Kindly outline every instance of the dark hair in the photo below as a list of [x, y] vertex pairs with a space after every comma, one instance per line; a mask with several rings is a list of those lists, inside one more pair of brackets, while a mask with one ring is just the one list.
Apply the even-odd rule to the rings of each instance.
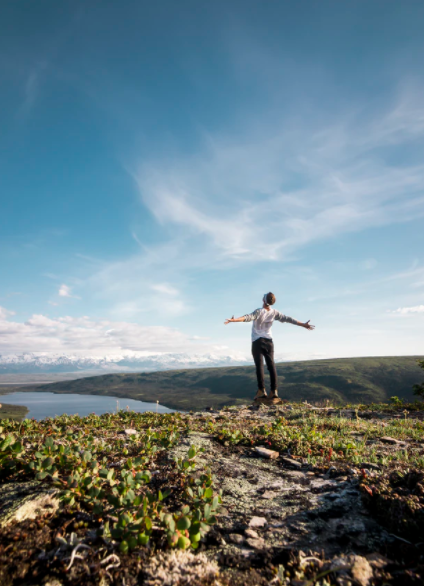
[[269, 292], [266, 296], [266, 301], [268, 305], [272, 305], [275, 304], [276, 300], [275, 296], [273, 293]]

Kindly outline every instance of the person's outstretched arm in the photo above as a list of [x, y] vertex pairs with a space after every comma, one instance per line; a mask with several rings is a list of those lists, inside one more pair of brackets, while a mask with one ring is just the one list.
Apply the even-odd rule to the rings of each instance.
[[256, 310], [249, 314], [245, 314], [244, 316], [238, 318], [234, 318], [234, 316], [231, 318], [225, 319], [227, 320], [223, 323], [226, 325], [229, 323], [236, 322], [249, 322], [254, 320], [258, 317], [260, 310], [261, 309], [256, 309]]
[[234, 316], [231, 318], [227, 318], [225, 322], [223, 323], [226, 325], [229, 323], [240, 322], [244, 322], [245, 320], [245, 316], [240, 317], [238, 318], [234, 318]]
[[315, 326], [310, 324], [310, 319], [306, 322], [301, 322], [278, 312], [278, 315], [274, 318], [277, 320], [283, 323], [290, 323], [298, 326], [303, 327], [306, 329], [311, 330], [315, 329]]

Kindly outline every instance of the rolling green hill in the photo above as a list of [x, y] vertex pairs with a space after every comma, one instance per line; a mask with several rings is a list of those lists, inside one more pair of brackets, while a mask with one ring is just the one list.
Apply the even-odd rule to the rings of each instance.
[[[252, 399], [256, 391], [256, 380], [254, 367], [193, 369], [142, 373], [111, 374], [60, 382], [23, 389], [30, 390], [117, 396], [152, 402], [157, 400], [168, 407], [183, 410], [196, 410], [209, 406], [218, 407], [246, 403]], [[394, 396], [409, 400], [413, 399], [412, 385], [421, 382], [424, 376], [417, 363], [419, 356], [411, 357], [376, 357], [335, 359], [281, 363], [277, 365], [280, 396], [291, 401], [320, 401], [329, 399], [338, 404], [383, 402]]]

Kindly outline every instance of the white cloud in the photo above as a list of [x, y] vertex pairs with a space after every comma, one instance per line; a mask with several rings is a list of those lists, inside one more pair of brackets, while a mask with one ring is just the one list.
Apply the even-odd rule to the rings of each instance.
[[401, 307], [391, 312], [391, 313], [401, 315], [419, 314], [423, 313], [424, 315], [424, 305], [417, 305], [419, 306], [405, 307]]
[[72, 294], [71, 291], [71, 287], [65, 284], [62, 284], [59, 289], [58, 294], [61, 297], [70, 298], [79, 299], [81, 298], [77, 296]]
[[147, 326], [123, 321], [93, 320], [87, 316], [77, 317], [66, 316], [55, 319], [39, 314], [34, 314], [24, 323], [10, 320], [13, 312], [0, 308], [0, 354], [6, 354], [27, 352], [84, 353], [88, 351], [92, 354], [116, 354], [123, 351], [166, 352], [174, 352], [177, 347], [179, 352], [199, 349], [199, 343], [194, 341], [185, 334], [174, 328], [159, 326]]
[[[163, 160], [145, 162], [136, 169], [134, 175], [143, 202], [162, 225], [180, 226], [186, 240], [194, 242], [216, 260], [230, 258], [233, 262], [288, 259], [301, 248], [318, 241], [333, 238], [343, 233], [412, 220], [424, 216], [424, 163], [418, 162], [392, 163], [395, 159], [387, 157], [386, 148], [407, 149], [413, 140], [415, 152], [424, 151], [424, 109], [421, 89], [409, 89], [402, 93], [394, 106], [367, 119], [361, 114], [346, 113], [341, 117], [323, 120], [323, 116], [305, 116], [301, 123], [262, 117], [255, 125], [227, 134], [205, 134], [197, 155]], [[365, 268], [372, 268], [370, 260]]]
[[0, 306], [0, 320], [5, 320], [10, 316], [15, 315], [15, 312], [7, 310], [4, 307]]
[[179, 294], [179, 291], [175, 288], [169, 285], [165, 284], [154, 284], [156, 285], [151, 285], [151, 288], [156, 291], [160, 293], [162, 293], [169, 296], [175, 296]]
[[70, 287], [64, 284], [63, 283], [59, 289], [59, 293], [58, 291], [59, 296], [66, 297], [71, 297], [71, 292]]

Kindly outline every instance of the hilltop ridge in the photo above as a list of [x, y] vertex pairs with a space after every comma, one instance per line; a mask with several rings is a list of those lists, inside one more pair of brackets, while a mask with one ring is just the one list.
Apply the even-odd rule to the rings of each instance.
[[[228, 405], [239, 405], [251, 399], [256, 391], [255, 369], [252, 365], [214, 368], [175, 370], [146, 373], [117, 373], [26, 387], [27, 390], [48, 391], [59, 393], [75, 393], [118, 396], [150, 402], [158, 401], [170, 408], [184, 410], [199, 410], [209, 406], [218, 408]], [[417, 363], [419, 356], [406, 357], [377, 357], [326, 359], [312, 361], [277, 363], [280, 397], [291, 401], [307, 400], [315, 402], [329, 400], [337, 404], [383, 402], [394, 396], [407, 400], [413, 400], [412, 386], [422, 381], [424, 376]]]

